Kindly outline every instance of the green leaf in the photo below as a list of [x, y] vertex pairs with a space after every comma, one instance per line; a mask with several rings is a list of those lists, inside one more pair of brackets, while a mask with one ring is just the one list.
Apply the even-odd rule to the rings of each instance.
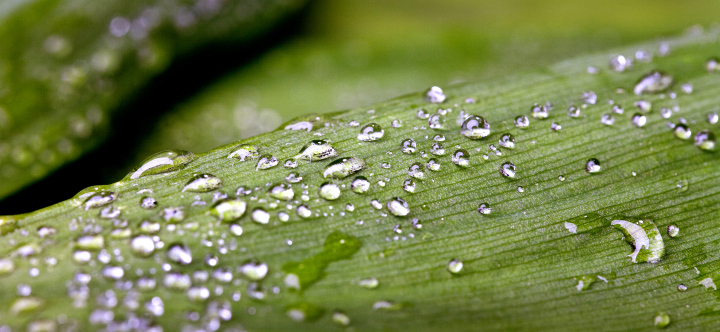
[[[69, 200], [30, 214], [1, 218], [2, 242], [0, 321], [18, 329], [42, 324], [82, 330], [133, 321], [170, 330], [191, 327], [261, 330], [324, 330], [347, 324], [358, 330], [648, 330], [657, 325], [679, 330], [709, 330], [718, 325], [718, 232], [720, 183], [717, 152], [701, 150], [678, 129], [684, 121], [693, 133], [718, 127], [706, 121], [706, 114], [717, 110], [720, 75], [706, 71], [706, 61], [717, 55], [717, 30], [675, 38], [662, 45], [654, 42], [572, 60], [522, 74], [444, 89], [445, 102], [432, 104], [419, 92], [365, 108], [290, 122], [290, 126], [311, 131], [280, 129], [186, 158], [184, 153], [160, 154], [118, 183], [88, 188]], [[615, 72], [606, 67], [609, 56], [659, 48], [669, 47], [669, 55], [654, 54], [652, 62], [637, 61], [625, 72]], [[653, 70], [662, 70], [675, 80], [666, 92], [633, 95], [635, 83]], [[459, 126], [463, 114], [483, 116], [489, 122], [491, 134], [477, 141], [466, 137], [485, 132]], [[517, 115], [530, 116], [534, 103], [553, 103], [546, 119], [531, 118], [526, 129], [514, 126]], [[328, 147], [312, 140], [325, 139], [337, 153], [302, 154], [304, 148]], [[647, 117], [644, 126], [633, 125], [634, 113]], [[581, 116], [569, 118], [565, 110], [574, 105]], [[459, 166], [456, 152], [462, 148], [467, 165]], [[643, 111], [634, 104], [646, 100], [653, 108]], [[602, 124], [602, 115], [613, 114], [614, 124]], [[173, 166], [161, 174], [148, 165]], [[673, 224], [680, 233], [670, 238], [666, 231]], [[623, 114], [612, 113], [612, 105], [623, 106]], [[595, 66], [600, 73], [589, 75], [587, 66]], [[425, 168], [433, 158], [440, 168]]]
[[112, 116], [147, 85], [151, 79], [167, 69], [172, 62], [204, 47], [246, 44], [302, 5], [304, 1], [239, 1], [235, 2], [149, 1], [34, 0], [30, 1], [10, 1], [0, 6], [0, 43], [4, 46], [0, 56], [0, 159], [0, 199], [40, 178], [102, 142], [110, 129]]

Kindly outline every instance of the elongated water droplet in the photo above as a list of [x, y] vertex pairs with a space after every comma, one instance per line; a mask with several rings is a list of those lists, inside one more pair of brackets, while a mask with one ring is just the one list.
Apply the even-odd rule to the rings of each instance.
[[657, 71], [654, 71], [649, 73], [644, 76], [638, 81], [634, 87], [633, 91], [635, 95], [640, 95], [644, 93], [658, 93], [666, 90], [673, 82], [673, 77], [665, 73]]
[[297, 168], [298, 164], [298, 162], [294, 159], [288, 159], [284, 162], [283, 166], [284, 168], [291, 169]]
[[590, 158], [586, 163], [586, 164], [585, 168], [588, 173], [595, 173], [600, 172], [601, 168], [601, 165], [598, 159], [594, 158]]
[[352, 174], [356, 173], [360, 171], [366, 167], [364, 160], [354, 157], [348, 158], [341, 158], [334, 161], [329, 164], [325, 169], [323, 173], [323, 178], [331, 178], [342, 179]]
[[369, 123], [361, 128], [360, 132], [357, 137], [358, 140], [366, 142], [372, 141], [376, 141], [380, 139], [384, 136], [384, 131], [381, 126], [375, 123]]
[[395, 216], [405, 216], [409, 214], [410, 210], [407, 202], [399, 197], [397, 197], [387, 202], [387, 205], [386, 205], [389, 212]]
[[361, 194], [367, 192], [370, 187], [370, 183], [365, 177], [359, 176], [352, 181], [351, 186], [352, 191], [356, 193]]
[[262, 224], [264, 225], [269, 223], [270, 219], [270, 214], [266, 211], [262, 209], [258, 208], [254, 208], [251, 214], [251, 220], [257, 223]]
[[676, 138], [683, 140], [688, 140], [692, 136], [692, 132], [686, 125], [682, 123], [677, 123], [679, 124], [676, 124], [673, 130], [673, 132]]
[[504, 176], [504, 177], [515, 178], [516, 174], [516, 167], [513, 163], [509, 162], [506, 162], [501, 165], [500, 170], [500, 174]]
[[317, 161], [337, 156], [337, 151], [331, 144], [324, 140], [313, 140], [302, 148], [297, 156], [294, 157], [297, 159], [301, 159], [311, 161]]
[[105, 243], [103, 235], [85, 235], [78, 238], [75, 242], [75, 248], [83, 250], [91, 250], [95, 251], [105, 248]]
[[630, 222], [623, 220], [614, 220], [610, 225], [621, 230], [625, 236], [625, 240], [634, 246], [634, 251], [628, 256], [636, 263], [646, 261], [653, 264], [659, 262], [664, 255], [665, 251], [664, 243], [660, 232], [652, 221], [644, 220], [640, 220], [636, 223]]
[[131, 173], [130, 178], [132, 179], [136, 179], [143, 176], [163, 173], [173, 171], [178, 169], [195, 159], [195, 155], [191, 152], [180, 150], [167, 150], [152, 155], [143, 161], [141, 165], [138, 169]]
[[425, 94], [425, 99], [427, 102], [439, 104], [445, 101], [446, 97], [443, 92], [442, 88], [435, 86], [433, 86], [427, 90]]
[[490, 125], [486, 119], [480, 116], [474, 115], [470, 115], [463, 123], [461, 127], [461, 134], [466, 137], [470, 139], [480, 139], [487, 136], [491, 134]]
[[279, 163], [276, 157], [269, 155], [265, 155], [261, 156], [256, 166], [256, 170], [262, 170], [270, 168], [275, 166]]
[[714, 133], [708, 130], [700, 130], [696, 135], [694, 139], [694, 144], [700, 149], [706, 151], [714, 151], [716, 139]]
[[168, 248], [166, 252], [166, 257], [171, 261], [177, 263], [181, 265], [189, 265], [192, 261], [192, 254], [190, 248], [183, 244], [175, 243], [176, 244], [171, 244]]
[[232, 222], [238, 219], [243, 216], [246, 210], [247, 204], [245, 201], [238, 199], [229, 199], [220, 201], [211, 209], [210, 213], [218, 217], [219, 221], [224, 222]]
[[319, 196], [324, 199], [327, 200], [335, 200], [339, 198], [341, 194], [341, 192], [339, 186], [333, 183], [328, 182], [321, 185], [319, 189]]
[[462, 149], [458, 149], [453, 154], [451, 158], [452, 162], [457, 165], [463, 167], [468, 167], [469, 165], [469, 154], [466, 150]]
[[446, 267], [449, 272], [453, 274], [457, 274], [461, 272], [463, 268], [463, 262], [458, 259], [453, 259], [448, 262]]
[[408, 139], [403, 140], [401, 148], [402, 152], [406, 154], [412, 154], [416, 152], [416, 142], [412, 139], [408, 138]]
[[257, 159], [259, 156], [259, 150], [256, 146], [248, 145], [242, 145], [228, 155], [228, 158], [235, 158], [241, 161]]
[[210, 191], [216, 189], [220, 187], [222, 183], [221, 179], [211, 174], [199, 174], [190, 179], [184, 187], [182, 191], [201, 192], [205, 192]]
[[107, 191], [103, 190], [92, 194], [84, 201], [84, 205], [86, 210], [103, 206], [108, 204], [116, 200], [120, 196], [116, 193], [111, 191]]

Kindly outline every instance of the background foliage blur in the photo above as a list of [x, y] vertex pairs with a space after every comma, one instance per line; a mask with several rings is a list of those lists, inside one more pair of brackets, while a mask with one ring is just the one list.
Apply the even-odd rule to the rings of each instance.
[[[319, 113], [363, 106], [435, 85], [445, 86], [460, 82], [481, 80], [632, 42], [677, 34], [694, 26], [709, 26], [719, 16], [720, 2], [708, 0], [579, 1], [567, 0], [538, 1], [416, 0], [401, 1], [365, 0], [314, 1], [251, 47], [229, 51], [217, 65], [212, 56], [200, 54], [178, 66], [170, 66], [171, 73], [162, 74], [144, 93], [128, 101], [109, 129], [109, 140], [97, 149], [35, 184], [0, 202], [0, 214], [27, 212], [69, 197], [86, 186], [117, 181], [149, 154], [171, 148], [201, 152], [220, 145], [272, 130], [292, 117], [308, 113]], [[206, 65], [213, 68], [209, 75], [197, 75]]]

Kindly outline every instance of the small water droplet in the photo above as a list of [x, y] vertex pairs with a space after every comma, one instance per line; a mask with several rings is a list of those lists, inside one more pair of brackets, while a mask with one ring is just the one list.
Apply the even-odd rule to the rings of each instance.
[[425, 178], [424, 177], [424, 168], [422, 164], [423, 163], [416, 162], [411, 165], [408, 169], [408, 175], [414, 178], [421, 179]]
[[252, 260], [238, 267], [238, 271], [245, 277], [250, 280], [255, 281], [259, 281], [265, 278], [269, 270], [267, 264]]
[[475, 140], [480, 139], [487, 136], [491, 133], [490, 129], [490, 125], [485, 118], [475, 115], [471, 115], [461, 124], [461, 134], [467, 138]]
[[174, 243], [176, 244], [171, 244], [168, 248], [166, 252], [166, 257], [171, 261], [177, 263], [181, 265], [189, 265], [192, 261], [192, 254], [190, 248], [183, 244], [179, 243]]
[[163, 173], [173, 171], [178, 169], [195, 159], [195, 155], [191, 152], [180, 150], [166, 150], [152, 155], [143, 161], [140, 167], [131, 173], [130, 178], [135, 179], [144, 176]]
[[440, 142], [445, 141], [445, 136], [442, 134], [437, 134], [433, 136], [433, 140], [437, 142]]
[[398, 197], [396, 197], [387, 202], [387, 207], [388, 211], [395, 216], [405, 216], [409, 214], [410, 210], [407, 202], [402, 199]]
[[707, 119], [708, 123], [712, 124], [716, 124], [720, 118], [720, 117], [717, 112], [711, 112], [707, 114]]
[[524, 115], [521, 115], [516, 117], [514, 122], [515, 126], [516, 127], [522, 129], [527, 128], [529, 125], [529, 121], [528, 117]]
[[230, 233], [234, 235], [234, 236], [238, 236], [242, 235], [243, 231], [243, 229], [241, 225], [235, 224], [231, 224], [229, 227]]
[[513, 163], [509, 162], [504, 162], [501, 166], [499, 170], [501, 175], [505, 177], [514, 178], [515, 178], [516, 174], [516, 167]]
[[668, 226], [667, 231], [669, 237], [673, 238], [678, 236], [679, 234], [679, 227], [673, 224], [673, 225]]
[[541, 104], [535, 103], [531, 108], [530, 112], [532, 117], [536, 119], [544, 119], [548, 117], [549, 116], [549, 112], [546, 106]]
[[258, 208], [255, 208], [251, 213], [251, 220], [256, 223], [264, 225], [269, 223], [270, 219], [270, 214], [266, 211], [262, 209]]
[[658, 93], [666, 90], [673, 82], [673, 77], [665, 73], [657, 71], [654, 71], [649, 73], [644, 76], [638, 81], [634, 87], [633, 91], [635, 95], [640, 95], [644, 93]]
[[654, 319], [654, 323], [655, 327], [659, 328], [663, 328], [667, 327], [670, 323], [670, 317], [667, 313], [663, 312], [658, 312], [655, 317]]
[[384, 131], [381, 126], [375, 123], [369, 123], [361, 128], [360, 132], [357, 137], [358, 140], [366, 142], [372, 141], [376, 141], [380, 139], [384, 136]]
[[608, 126], [612, 126], [614, 124], [615, 120], [615, 118], [610, 114], [603, 114], [601, 117], [601, 123]]
[[400, 128], [402, 125], [402, 121], [398, 119], [393, 119], [391, 122], [391, 127], [394, 128]]
[[269, 155], [262, 155], [259, 159], [257, 164], [256, 166], [256, 170], [263, 170], [268, 169], [275, 166], [279, 163], [276, 157]]
[[292, 183], [297, 183], [301, 181], [302, 181], [303, 178], [299, 173], [295, 172], [290, 172], [285, 178], [287, 182]]
[[403, 140], [401, 148], [402, 148], [402, 152], [406, 154], [412, 154], [416, 152], [416, 142], [412, 139], [408, 138], [408, 139]]
[[365, 278], [367, 279], [363, 279], [358, 282], [358, 285], [364, 288], [370, 289], [374, 289], [378, 287], [379, 283], [378, 279], [374, 278]]
[[622, 114], [624, 113], [624, 109], [619, 105], [613, 105], [611, 108], [612, 113], [618, 114]]
[[491, 208], [489, 204], [485, 203], [480, 203], [477, 210], [480, 213], [484, 215], [489, 215], [491, 212]]
[[499, 141], [499, 145], [505, 148], [512, 149], [514, 149], [515, 145], [515, 139], [513, 135], [508, 133], [502, 135]]
[[648, 112], [652, 109], [652, 105], [651, 102], [645, 100], [641, 100], [634, 103], [634, 105], [639, 109], [644, 112]]
[[247, 204], [246, 202], [239, 199], [229, 199], [225, 200], [221, 200], [211, 209], [210, 213], [218, 217], [219, 221], [224, 222], [232, 222], [238, 219], [243, 216], [246, 210]]
[[289, 185], [285, 184], [279, 184], [270, 188], [268, 192], [269, 195], [274, 198], [287, 201], [294, 199], [294, 192], [293, 188]]
[[677, 287], [678, 290], [682, 292], [682, 291], [686, 291], [687, 290], [687, 286], [682, 284], [679, 284]]
[[600, 172], [601, 168], [601, 165], [598, 159], [594, 158], [590, 158], [586, 163], [586, 164], [585, 168], [588, 173], [596, 173]]
[[444, 123], [445, 121], [443, 115], [439, 114], [434, 114], [430, 116], [428, 120], [428, 124], [431, 129], [441, 129], [444, 127]]
[[84, 235], [80, 237], [75, 241], [75, 248], [82, 250], [91, 250], [96, 251], [101, 249], [105, 247], [105, 241], [103, 235]]
[[341, 194], [341, 192], [339, 186], [333, 183], [325, 182], [327, 183], [322, 184], [319, 189], [319, 196], [324, 199], [327, 200], [335, 200], [339, 198]]
[[325, 169], [323, 173], [323, 178], [331, 178], [342, 179], [350, 175], [358, 172], [362, 170], [366, 166], [365, 161], [359, 158], [351, 157], [349, 158], [341, 158], [334, 161], [329, 164]]
[[332, 321], [336, 324], [337, 324], [341, 326], [349, 326], [350, 324], [350, 319], [344, 312], [340, 311], [334, 311], [332, 315]]
[[715, 144], [716, 140], [714, 133], [708, 130], [700, 130], [696, 135], [694, 139], [694, 144], [700, 149], [706, 151], [714, 151]]
[[568, 107], [567, 112], [567, 116], [571, 118], [576, 118], [580, 117], [581, 111], [580, 113], [580, 109], [573, 105], [572, 105]]
[[312, 140], [301, 149], [295, 159], [307, 160], [312, 162], [322, 160], [333, 157], [337, 156], [338, 152], [331, 144], [324, 140]]
[[429, 159], [426, 165], [427, 168], [432, 171], [439, 171], [441, 167], [440, 163], [435, 159]]
[[551, 125], [551, 130], [556, 131], [560, 131], [562, 128], [563, 127], [559, 124], [554, 122]]
[[681, 89], [684, 93], [689, 94], [691, 94], [693, 91], [693, 85], [690, 83], [685, 83], [681, 85]]
[[633, 125], [637, 127], [642, 127], [646, 124], [647, 120], [646, 116], [639, 113], [637, 113], [633, 115], [632, 120]]
[[661, 108], [660, 110], [660, 114], [662, 118], [667, 119], [671, 117], [672, 115], [672, 110], [668, 108]]
[[182, 191], [201, 192], [207, 192], [216, 189], [220, 187], [222, 183], [221, 179], [211, 174], [199, 174], [192, 177], [183, 188]]
[[433, 86], [427, 90], [425, 94], [425, 101], [432, 103], [438, 104], [444, 102], [446, 98], [441, 88], [436, 86]]
[[580, 98], [584, 103], [593, 105], [596, 104], [597, 100], [597, 95], [595, 92], [591, 91], [586, 91], [582, 93]]
[[469, 154], [466, 150], [462, 149], [458, 149], [453, 154], [451, 158], [452, 162], [456, 165], [463, 167], [468, 167], [470, 162], [469, 159]]
[[365, 177], [359, 176], [358, 175], [351, 183], [351, 188], [353, 192], [360, 194], [364, 193], [368, 191], [370, 187], [370, 183]]
[[419, 109], [416, 114], [417, 118], [420, 119], [428, 119], [430, 115], [423, 109]]
[[108, 204], [116, 200], [119, 196], [117, 193], [110, 191], [103, 190], [103, 191], [96, 192], [91, 194], [85, 199], [84, 204], [86, 210], [103, 206]]
[[155, 248], [155, 244], [150, 236], [141, 235], [136, 237], [131, 240], [131, 248], [134, 254], [142, 257], [146, 257], [150, 255], [154, 252]]
[[403, 190], [410, 193], [414, 193], [416, 186], [415, 182], [411, 179], [407, 179], [403, 181], [402, 186]]
[[682, 123], [677, 123], [679, 124], [676, 124], [673, 130], [673, 132], [676, 138], [683, 140], [689, 140], [692, 135], [692, 133], [690, 129], [686, 125]]
[[448, 262], [446, 267], [449, 272], [453, 274], [457, 274], [461, 272], [463, 268], [463, 262], [458, 259], [453, 259]]
[[632, 61], [624, 56], [622, 55], [616, 55], [610, 58], [609, 65], [611, 69], [617, 72], [622, 72], [626, 70], [632, 66]]
[[259, 151], [256, 146], [248, 145], [242, 145], [228, 155], [228, 158], [233, 158], [238, 159], [241, 161], [257, 159], [259, 156]]
[[296, 211], [297, 215], [301, 217], [302, 218], [308, 218], [312, 216], [312, 212], [308, 206], [304, 204], [297, 206]]
[[298, 163], [296, 160], [292, 159], [288, 159], [284, 162], [283, 166], [284, 168], [291, 169], [297, 168], [298, 164]]

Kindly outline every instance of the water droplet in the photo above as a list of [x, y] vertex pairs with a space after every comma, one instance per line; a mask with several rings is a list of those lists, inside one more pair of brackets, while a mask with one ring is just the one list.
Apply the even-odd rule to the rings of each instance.
[[434, 114], [430, 116], [428, 120], [428, 124], [431, 129], [442, 129], [444, 126], [444, 117], [440, 114]]
[[251, 216], [251, 220], [257, 223], [262, 224], [264, 225], [269, 223], [270, 219], [270, 214], [266, 211], [262, 209], [258, 208], [256, 208], [252, 211]]
[[241, 161], [257, 159], [259, 156], [259, 150], [256, 146], [248, 145], [242, 145], [234, 151], [228, 155], [228, 158], [235, 158]]
[[95, 193], [92, 193], [84, 202], [85, 209], [88, 210], [92, 208], [95, 208], [106, 205], [116, 200], [119, 196], [117, 193], [103, 190]]
[[634, 105], [639, 109], [644, 112], [648, 112], [652, 109], [652, 105], [649, 101], [643, 100], [641, 100], [634, 103]]
[[337, 156], [338, 152], [331, 144], [324, 140], [313, 140], [302, 148], [297, 156], [295, 156], [296, 159], [300, 159], [307, 160], [312, 162], [322, 160], [333, 157]]
[[150, 255], [154, 252], [155, 248], [155, 244], [151, 237], [142, 235], [136, 237], [131, 240], [131, 248], [134, 254], [142, 257], [146, 257]]
[[578, 282], [576, 286], [577, 291], [581, 291], [589, 289], [593, 283], [598, 279], [595, 275], [582, 275], [584, 276], [576, 277], [577, 282]]
[[634, 263], [645, 261], [653, 264], [659, 262], [664, 255], [665, 251], [664, 243], [661, 234], [653, 222], [646, 220], [641, 220], [636, 223], [630, 222], [623, 220], [614, 220], [611, 225], [621, 230], [625, 236], [625, 240], [634, 246], [634, 252], [629, 255]]
[[122, 267], [118, 266], [116, 266], [108, 265], [103, 268], [101, 274], [102, 272], [103, 277], [110, 280], [117, 280], [121, 279], [124, 275], [124, 271]]
[[679, 227], [675, 225], [669, 225], [667, 229], [668, 236], [672, 238], [677, 237], [679, 234]]
[[482, 138], [487, 136], [491, 133], [490, 129], [490, 125], [485, 118], [475, 115], [470, 115], [463, 123], [461, 127], [461, 134], [466, 137], [474, 140]]
[[646, 124], [647, 120], [646, 116], [639, 113], [637, 113], [633, 115], [632, 120], [633, 125], [637, 127], [642, 127]]
[[715, 71], [720, 71], [720, 59], [716, 58], [711, 58], [706, 61], [706, 70], [710, 73], [714, 72]]
[[276, 199], [288, 201], [294, 199], [294, 192], [293, 188], [289, 185], [285, 184], [278, 184], [269, 189], [268, 194], [272, 197]]
[[673, 131], [675, 136], [679, 139], [684, 140], [689, 140], [692, 135], [692, 133], [690, 129], [686, 125], [682, 123], [677, 123], [679, 124], [676, 124]]
[[334, 161], [329, 164], [325, 169], [323, 173], [324, 178], [330, 178], [342, 179], [350, 175], [358, 172], [362, 170], [366, 166], [365, 161], [359, 158], [351, 157], [349, 158], [341, 158]]
[[255, 281], [259, 281], [265, 278], [269, 270], [267, 264], [260, 262], [252, 260], [252, 261], [247, 262], [242, 265], [238, 267], [238, 271], [245, 277], [250, 280]]
[[433, 140], [437, 142], [440, 142], [445, 141], [445, 136], [442, 134], [437, 134], [433, 136]]
[[415, 182], [411, 179], [407, 179], [403, 181], [402, 186], [403, 190], [410, 193], [414, 193], [416, 186]]
[[713, 151], [715, 146], [716, 139], [714, 133], [708, 130], [700, 130], [696, 135], [694, 140], [694, 144], [700, 149], [706, 151]]
[[661, 108], [660, 110], [660, 114], [662, 118], [667, 119], [671, 117], [672, 115], [672, 110], [668, 108]]
[[584, 103], [593, 105], [596, 104], [597, 100], [597, 96], [595, 92], [591, 91], [586, 91], [582, 93], [580, 98]]
[[469, 154], [466, 150], [462, 149], [457, 149], [451, 158], [452, 162], [457, 165], [463, 167], [468, 167], [469, 165]]
[[682, 291], [686, 291], [687, 290], [687, 286], [682, 284], [679, 284], [677, 287], [678, 290], [682, 292]]
[[37, 234], [42, 238], [47, 238], [52, 237], [57, 233], [57, 229], [53, 227], [49, 226], [42, 226], [37, 229]]
[[665, 73], [657, 71], [654, 71], [649, 73], [644, 76], [638, 81], [634, 87], [633, 91], [635, 95], [640, 95], [644, 93], [658, 93], [666, 90], [673, 82], [673, 77]]
[[155, 199], [151, 197], [144, 197], [141, 199], [140, 206], [144, 209], [152, 209], [156, 207], [157, 203]]
[[358, 284], [360, 286], [367, 289], [374, 289], [378, 287], [379, 283], [378, 279], [374, 278], [367, 278], [359, 281]]
[[429, 159], [426, 165], [427, 168], [432, 171], [439, 171], [441, 167], [440, 163], [435, 159]]
[[232, 222], [238, 219], [243, 216], [246, 210], [247, 204], [246, 202], [239, 199], [220, 200], [211, 210], [210, 213], [218, 217], [220, 222]]
[[9, 275], [10, 274], [15, 271], [15, 265], [14, 261], [8, 258], [0, 258], [0, 277]]
[[299, 302], [287, 306], [285, 311], [286, 315], [295, 321], [302, 322], [309, 322], [314, 321], [318, 319], [323, 315], [325, 310], [313, 304], [306, 302]]
[[512, 149], [514, 149], [515, 145], [515, 139], [513, 135], [508, 133], [502, 135], [499, 141], [499, 145], [505, 148]]
[[485, 203], [480, 203], [477, 210], [480, 213], [484, 215], [489, 215], [491, 212], [491, 208], [489, 204]]
[[428, 119], [430, 115], [423, 109], [419, 109], [416, 114], [417, 118], [420, 119]]
[[412, 154], [416, 152], [416, 142], [412, 139], [409, 138], [402, 141], [402, 152], [406, 154]]
[[684, 93], [689, 94], [691, 94], [693, 91], [693, 85], [690, 83], [685, 83], [681, 85], [681, 89]]
[[380, 139], [384, 136], [384, 131], [381, 126], [375, 123], [369, 123], [361, 128], [360, 132], [357, 137], [358, 140], [366, 142], [371, 141], [376, 141]]
[[536, 103], [531, 107], [530, 113], [531, 111], [531, 116], [536, 119], [544, 119], [548, 117], [549, 116], [549, 112], [546, 106]]
[[276, 157], [269, 155], [262, 155], [259, 160], [256, 166], [256, 170], [262, 170], [270, 168], [275, 166], [279, 163]]
[[659, 328], [663, 328], [667, 327], [670, 323], [670, 317], [667, 313], [663, 312], [658, 312], [655, 317], [654, 319], [654, 323], [655, 327]]
[[622, 114], [624, 113], [624, 109], [619, 105], [613, 105], [611, 109], [612, 113], [618, 114]]
[[336, 324], [340, 325], [341, 326], [348, 326], [350, 323], [350, 318], [344, 313], [340, 311], [334, 311], [332, 315], [332, 321]]
[[596, 173], [600, 172], [601, 168], [601, 165], [598, 159], [594, 158], [590, 158], [586, 163], [586, 164], [585, 168], [588, 173]]
[[296, 160], [292, 159], [287, 159], [282, 166], [288, 169], [292, 169], [297, 168], [298, 164], [298, 163]]
[[409, 214], [410, 210], [407, 202], [400, 198], [397, 197], [387, 202], [387, 207], [388, 211], [395, 216], [405, 216]]
[[96, 251], [101, 249], [105, 247], [105, 243], [103, 235], [85, 235], [78, 238], [75, 242], [74, 247], [81, 250], [91, 250]]
[[716, 124], [720, 118], [720, 117], [717, 112], [711, 112], [707, 114], [707, 119], [708, 123], [712, 124]]
[[632, 61], [629, 59], [622, 55], [616, 55], [611, 58], [609, 62], [609, 65], [611, 69], [617, 72], [622, 72], [626, 70], [632, 66]]
[[327, 200], [335, 200], [339, 198], [341, 194], [341, 192], [339, 186], [333, 183], [325, 182], [327, 183], [322, 184], [319, 189], [319, 196], [324, 199]]
[[370, 186], [370, 183], [365, 177], [359, 176], [352, 181], [351, 186], [352, 191], [356, 193], [361, 194], [367, 192]]
[[243, 231], [243, 229], [241, 225], [235, 224], [231, 224], [229, 227], [230, 233], [234, 235], [234, 236], [238, 236], [242, 235]]
[[39, 308], [43, 303], [41, 299], [33, 297], [20, 297], [15, 300], [11, 305], [9, 310], [13, 315], [17, 315], [26, 313], [31, 312]]
[[304, 205], [299, 205], [296, 210], [296, 213], [302, 218], [308, 218], [312, 216], [312, 212], [308, 206], [303, 204]]
[[299, 173], [295, 172], [290, 172], [285, 178], [287, 182], [292, 183], [297, 183], [301, 181], [302, 181], [303, 178]]
[[433, 86], [427, 90], [425, 94], [425, 101], [432, 103], [438, 104], [444, 102], [446, 98], [441, 88], [436, 86]]
[[443, 155], [445, 154], [445, 150], [442, 144], [438, 143], [434, 143], [431, 145], [430, 152], [434, 155]]
[[563, 128], [562, 127], [561, 125], [554, 122], [551, 125], [551, 130], [555, 131], [559, 131]]
[[423, 179], [424, 177], [424, 168], [422, 164], [423, 163], [416, 162], [411, 165], [408, 169], [408, 175], [411, 177], [419, 179]]
[[446, 267], [449, 272], [453, 274], [457, 274], [461, 272], [463, 268], [463, 262], [457, 259], [453, 259], [448, 262]]
[[398, 119], [393, 119], [391, 122], [391, 127], [394, 128], [400, 128], [402, 125], [402, 121]]
[[163, 284], [167, 289], [172, 290], [185, 291], [191, 287], [192, 283], [191, 279], [189, 275], [175, 272], [170, 272], [165, 275], [163, 279]]
[[192, 261], [192, 254], [190, 248], [183, 244], [176, 243], [169, 246], [166, 252], [166, 257], [171, 261], [183, 265], [189, 265]]
[[610, 114], [603, 114], [601, 117], [601, 123], [605, 125], [610, 126], [614, 124], [615, 120], [615, 118]]
[[178, 169], [195, 159], [195, 155], [191, 152], [180, 150], [167, 150], [152, 155], [143, 161], [141, 166], [130, 175], [130, 179], [136, 179], [143, 176], [163, 173], [173, 171]]
[[216, 189], [220, 187], [222, 182], [221, 179], [211, 174], [200, 174], [192, 177], [187, 183], [184, 187], [182, 191], [201, 192], [207, 192]]
[[519, 116], [517, 116], [514, 123], [516, 127], [521, 129], [526, 128], [529, 126], [529, 120], [527, 116], [521, 115]]
[[499, 170], [501, 175], [505, 176], [503, 177], [515, 178], [516, 174], [516, 167], [513, 163], [509, 162], [504, 162], [501, 166]]
[[575, 106], [571, 105], [570, 107], [569, 105], [567, 112], [567, 116], [571, 118], [576, 118], [580, 117], [581, 114], [580, 109]]

